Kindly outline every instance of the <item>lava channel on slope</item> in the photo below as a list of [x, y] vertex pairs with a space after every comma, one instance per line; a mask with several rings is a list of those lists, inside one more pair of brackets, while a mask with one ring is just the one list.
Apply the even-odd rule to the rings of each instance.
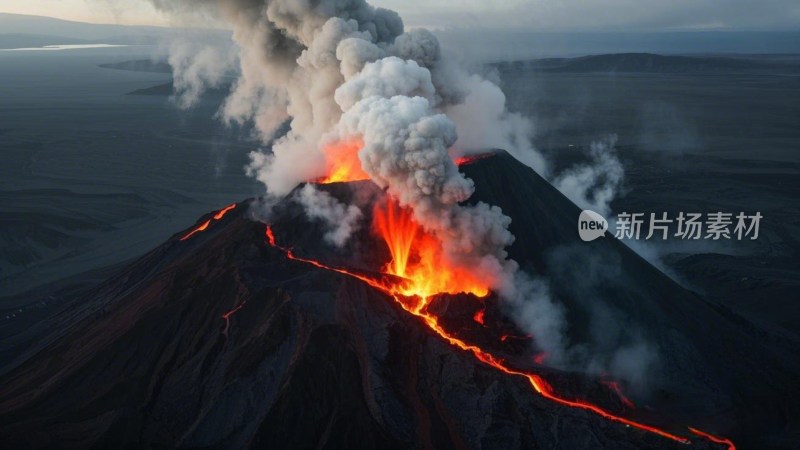
[[[268, 244], [284, 253], [287, 258], [354, 278], [384, 293], [395, 301], [402, 309], [420, 320], [434, 333], [452, 346], [470, 354], [480, 362], [508, 375], [525, 378], [533, 391], [550, 401], [563, 406], [588, 411], [605, 419], [644, 431], [683, 444], [692, 443], [689, 437], [619, 415], [586, 400], [568, 397], [555, 389], [542, 373], [517, 368], [503, 357], [475, 342], [470, 342], [447, 329], [442, 323], [442, 318], [432, 307], [434, 300], [442, 295], [468, 295], [483, 301], [490, 296], [489, 281], [463, 268], [447, 264], [441, 243], [414, 221], [412, 212], [388, 197], [385, 204], [376, 203], [373, 210], [372, 230], [385, 244], [392, 258], [378, 273], [384, 276], [376, 276], [345, 268], [328, 265], [321, 261], [296, 255], [292, 249], [278, 244], [271, 225], [267, 226], [265, 234]], [[325, 149], [332, 159], [346, 160], [353, 164], [336, 165], [344, 169], [331, 171], [331, 175], [316, 181], [320, 184], [368, 180], [357, 159], [357, 152], [361, 145], [360, 141], [340, 143]], [[714, 444], [736, 450], [735, 445], [728, 439], [711, 434], [692, 427], [686, 427], [690, 434]], [[222, 219], [236, 204], [225, 207], [179, 240], [184, 241], [201, 232], [206, 231], [213, 222]], [[636, 406], [625, 396], [618, 382], [604, 381], [605, 385], [614, 392], [627, 409], [633, 410]], [[473, 320], [487, 329], [484, 308], [474, 312]], [[500, 332], [500, 340], [504, 342], [511, 340], [529, 340], [532, 336], [516, 336]], [[485, 156], [480, 155], [473, 157], [458, 158], [454, 161], [460, 166], [473, 163]], [[228, 329], [230, 316], [241, 309], [241, 304], [223, 316]], [[534, 362], [541, 366], [547, 355], [542, 353], [534, 356]]]
[[[335, 267], [318, 260], [298, 255], [291, 248], [278, 243], [272, 225], [267, 225], [265, 234], [268, 245], [280, 251], [289, 259], [354, 278], [389, 296], [406, 312], [421, 321], [437, 336], [452, 346], [471, 355], [480, 362], [510, 376], [524, 378], [535, 393], [552, 402], [566, 407], [584, 410], [611, 421], [684, 444], [690, 444], [692, 436], [732, 450], [736, 448], [731, 441], [688, 426], [688, 433], [681, 434], [625, 417], [588, 401], [561, 393], [545, 377], [544, 372], [518, 368], [507, 359], [480, 343], [473, 342], [448, 329], [443, 323], [443, 318], [433, 306], [434, 301], [443, 295], [458, 296], [466, 295], [484, 302], [492, 295], [487, 281], [461, 268], [444, 264], [442, 245], [435, 237], [427, 233], [413, 219], [411, 211], [401, 207], [392, 199], [374, 207], [372, 229], [388, 248], [391, 258], [378, 273], [384, 275], [379, 277], [343, 267]], [[626, 409], [634, 410], [635, 406], [623, 393], [618, 382], [607, 381], [602, 383], [615, 393]], [[484, 310], [480, 308], [472, 319], [484, 328], [488, 328]], [[531, 338], [500, 333], [502, 341]], [[534, 357], [535, 364], [541, 365], [546, 355], [540, 354]]]

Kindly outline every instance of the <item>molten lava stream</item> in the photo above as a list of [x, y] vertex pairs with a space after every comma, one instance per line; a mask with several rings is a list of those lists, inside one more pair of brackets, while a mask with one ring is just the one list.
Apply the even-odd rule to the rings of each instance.
[[454, 161], [457, 166], [461, 166], [468, 165], [485, 158], [491, 157], [495, 153], [483, 153], [479, 154], [457, 157]]
[[223, 218], [228, 212], [236, 208], [237, 204], [235, 203], [226, 207], [219, 211], [214, 215], [212, 219], [207, 220], [190, 232], [181, 238], [180, 237], [180, 241], [184, 241], [187, 240], [196, 234], [207, 230], [213, 220], [219, 220]]
[[[326, 163], [326, 175], [314, 181], [319, 184], [327, 184], [341, 182], [347, 182], [367, 180], [371, 178], [363, 169], [358, 153], [364, 146], [363, 141], [359, 138], [352, 138], [330, 143], [323, 146], [322, 150]], [[492, 156], [492, 153], [474, 155], [458, 157], [454, 159], [454, 163], [458, 166], [467, 165], [484, 158]]]
[[236, 306], [234, 308], [222, 315], [221, 319], [222, 318], [225, 324], [222, 333], [227, 339], [228, 336], [228, 332], [230, 328], [231, 321], [231, 317], [239, 311], [246, 305], [246, 300]]
[[317, 183], [322, 184], [367, 180], [371, 177], [362, 169], [362, 166], [358, 154], [364, 143], [359, 139], [352, 139], [350, 140], [340, 141], [323, 146], [322, 151], [326, 159], [327, 171], [328, 175], [318, 180]]
[[[411, 212], [391, 202], [384, 207], [375, 207], [373, 221], [374, 231], [385, 240], [393, 259], [384, 268], [385, 273], [393, 275], [401, 280], [395, 285], [386, 280], [378, 280], [340, 268], [332, 267], [318, 261], [296, 256], [291, 249], [277, 245], [271, 226], [267, 226], [266, 235], [269, 244], [285, 253], [287, 258], [356, 278], [392, 297], [404, 310], [420, 319], [441, 338], [453, 346], [470, 353], [478, 360], [504, 373], [526, 378], [533, 390], [548, 400], [564, 406], [586, 410], [609, 420], [627, 425], [684, 444], [690, 443], [689, 439], [654, 427], [615, 415], [593, 404], [580, 400], [572, 400], [560, 396], [549, 383], [538, 374], [521, 371], [508, 366], [504, 360], [475, 345], [471, 344], [452, 334], [440, 325], [439, 318], [427, 309], [434, 295], [444, 293], [455, 294], [464, 292], [483, 297], [489, 294], [488, 284], [465, 269], [443, 265], [443, 251], [441, 245], [434, 237], [428, 234], [413, 220]], [[729, 450], [736, 450], [731, 442], [693, 429], [689, 429], [695, 434], [718, 444], [729, 445]]]
[[424, 231], [413, 219], [411, 211], [401, 207], [391, 200], [386, 206], [375, 206], [373, 213], [373, 231], [383, 239], [389, 248], [392, 258], [384, 268], [384, 272], [408, 280], [401, 285], [390, 288], [391, 294], [406, 297], [423, 299], [419, 304], [427, 304], [428, 298], [438, 294], [452, 294], [467, 293], [483, 298], [489, 294], [489, 280], [482, 278], [469, 269], [448, 262], [440, 241], [434, 236]]

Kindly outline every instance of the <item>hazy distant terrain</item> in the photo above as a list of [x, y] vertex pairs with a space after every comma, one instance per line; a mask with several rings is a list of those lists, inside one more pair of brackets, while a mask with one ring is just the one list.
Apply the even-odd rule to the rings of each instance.
[[[512, 108], [536, 117], [537, 142], [541, 148], [556, 148], [584, 144], [604, 134], [617, 133], [622, 145], [633, 145], [657, 156], [697, 153], [729, 158], [789, 161], [798, 161], [800, 157], [800, 80], [798, 76], [799, 56], [784, 55], [779, 58], [730, 57], [690, 58], [649, 55], [602, 55], [575, 59], [524, 61], [497, 65], [502, 82]], [[673, 68], [676, 61], [690, 61], [693, 67], [709, 69], [677, 72]], [[632, 70], [649, 66], [650, 70]]]
[[[151, 62], [152, 46], [55, 52], [0, 52], [0, 150], [3, 156], [0, 177], [0, 320], [34, 319], [58, 303], [63, 292], [43, 285], [50, 283], [76, 288], [111, 274], [107, 268], [140, 255], [195, 220], [201, 214], [261, 193], [260, 185], [243, 175], [248, 153], [258, 147], [245, 130], [227, 129], [213, 118], [225, 89], [205, 98], [195, 110], [181, 112], [170, 102], [171, 78], [164, 63]], [[616, 133], [627, 175], [624, 193], [613, 205], [615, 211], [661, 212], [682, 210], [763, 212], [762, 238], [754, 243], [729, 242], [723, 245], [654, 245], [651, 257], [664, 262], [684, 284], [706, 292], [757, 321], [782, 324], [785, 330], [795, 330], [799, 310], [791, 300], [797, 292], [800, 220], [800, 83], [796, 56], [687, 58], [652, 55], [603, 55], [587, 58], [526, 61], [495, 65], [512, 109], [535, 117], [537, 145], [556, 161], [582, 158], [582, 148], [608, 133]]]
[[168, 28], [145, 26], [130, 26], [107, 24], [92, 24], [39, 16], [16, 14], [0, 13], [0, 28], [3, 34], [9, 33], [36, 34], [46, 34], [88, 40], [104, 39], [127, 36], [142, 36], [153, 37], [164, 36], [170, 32]]
[[174, 29], [150, 26], [131, 26], [108, 24], [92, 24], [38, 16], [0, 13], [0, 49], [10, 49], [65, 44], [96, 44], [155, 45], [163, 43], [176, 36], [192, 36], [198, 39], [228, 39], [229, 33], [225, 31], [203, 30], [199, 32], [185, 29]]
[[758, 241], [688, 242], [676, 240], [646, 242], [636, 248], [652, 261], [659, 262], [678, 281], [735, 308], [752, 320], [777, 324], [799, 333], [800, 304], [792, 300], [800, 288], [800, 238], [800, 112], [800, 57], [791, 55], [686, 57], [639, 54], [623, 54], [505, 63], [497, 66], [512, 108], [532, 114], [538, 126], [537, 143], [555, 161], [580, 159], [581, 147], [609, 133], [615, 133], [626, 173], [624, 191], [612, 205], [614, 212], [670, 213], [673, 218], [680, 212], [761, 212], [764, 216]]
[[111, 69], [125, 70], [143, 72], [163, 73], [172, 74], [172, 68], [166, 61], [155, 61], [151, 59], [143, 59], [141, 60], [133, 60], [114, 63], [100, 64], [99, 67]]
[[20, 48], [41, 47], [49, 45], [68, 44], [66, 45], [83, 44], [88, 44], [91, 42], [84, 39], [80, 39], [68, 37], [45, 35], [33, 35], [21, 33], [0, 34], [0, 49], [13, 49]]
[[130, 48], [58, 51], [54, 52], [0, 52], [0, 150], [4, 158], [0, 170], [0, 301], [3, 311], [30, 303], [31, 296], [15, 296], [34, 287], [136, 257], [204, 212], [261, 192], [242, 170], [253, 144], [242, 142], [238, 133], [226, 129], [213, 118], [218, 104], [202, 102], [195, 111], [180, 112], [165, 97], [127, 96], [130, 91], [171, 80], [168, 74], [110, 70], [97, 65], [149, 57]]
[[760, 73], [766, 75], [800, 75], [800, 57], [789, 55], [728, 55], [724, 56], [678, 55], [665, 55], [646, 53], [621, 53], [613, 54], [592, 55], [572, 58], [550, 58], [527, 61], [500, 63], [499, 66], [511, 70], [525, 68], [557, 73], [652, 73], [675, 74], [703, 74]]

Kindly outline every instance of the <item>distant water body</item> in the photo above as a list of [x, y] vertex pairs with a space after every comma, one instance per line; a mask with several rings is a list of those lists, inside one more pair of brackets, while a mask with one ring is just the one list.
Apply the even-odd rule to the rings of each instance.
[[50, 45], [39, 47], [32, 47], [8, 49], [0, 49], [0, 51], [49, 51], [72, 50], [84, 49], [103, 48], [126, 47], [129, 45], [115, 44], [65, 44], [61, 45]]

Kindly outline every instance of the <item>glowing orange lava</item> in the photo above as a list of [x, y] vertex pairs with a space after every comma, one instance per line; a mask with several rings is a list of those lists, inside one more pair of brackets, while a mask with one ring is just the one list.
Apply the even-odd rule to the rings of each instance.
[[[363, 170], [358, 153], [364, 146], [363, 141], [359, 138], [352, 138], [325, 145], [322, 150], [325, 157], [326, 165], [326, 175], [314, 181], [319, 184], [327, 184], [341, 182], [361, 181], [370, 179], [369, 175]], [[478, 160], [491, 156], [491, 153], [458, 157], [454, 159], [455, 165], [460, 166], [470, 164]]]
[[223, 314], [222, 318], [225, 322], [225, 326], [222, 333], [225, 337], [228, 337], [228, 333], [230, 326], [230, 321], [232, 316], [242, 309], [246, 305], [246, 300], [231, 310]]
[[[190, 238], [196, 234], [207, 230], [211, 223], [212, 219], [209, 219], [181, 238], [180, 237], [180, 241], [184, 241]], [[236, 208], [237, 204], [234, 203], [224, 208], [216, 213], [213, 217], [213, 220], [218, 220], [222, 219], [228, 212]]]
[[482, 297], [489, 295], [488, 283], [481, 279], [466, 268], [448, 264], [440, 241], [435, 237], [427, 233], [414, 221], [411, 210], [399, 207], [394, 201], [389, 201], [386, 206], [376, 206], [373, 213], [373, 229], [386, 243], [392, 256], [391, 261], [384, 268], [385, 272], [408, 280], [408, 282], [393, 289], [393, 293], [407, 297], [415, 297], [426, 298], [437, 294], [446, 293], [450, 294], [467, 293]]
[[236, 208], [237, 205], [234, 203], [217, 212], [214, 216], [214, 220], [219, 220], [223, 218], [228, 212]]
[[485, 326], [484, 318], [485, 314], [485, 310], [481, 309], [476, 312], [473, 317], [473, 320], [477, 323], [481, 325]]
[[180, 241], [184, 241], [190, 238], [194, 235], [198, 233], [206, 230], [209, 226], [211, 222], [211, 220], [207, 220], [199, 226], [190, 232], [180, 239]]
[[323, 147], [323, 152], [325, 156], [327, 167], [327, 175], [317, 182], [321, 184], [366, 180], [370, 178], [369, 176], [362, 168], [358, 153], [364, 145], [360, 139], [351, 139], [330, 144]]
[[[267, 225], [266, 234], [269, 245], [282, 251], [288, 259], [307, 263], [319, 268], [353, 277], [392, 297], [404, 310], [418, 318], [442, 339], [451, 345], [471, 354], [479, 361], [506, 374], [525, 378], [534, 391], [550, 401], [567, 407], [585, 410], [607, 419], [684, 444], [691, 443], [688, 438], [616, 415], [586, 401], [566, 398], [557, 393], [549, 383], [537, 374], [514, 369], [502, 359], [475, 345], [467, 342], [447, 331], [439, 322], [439, 318], [427, 309], [435, 294], [470, 292], [483, 296], [488, 295], [488, 288], [470, 277], [468, 273], [453, 273], [446, 267], [442, 267], [438, 258], [442, 249], [434, 238], [426, 234], [412, 219], [410, 213], [390, 203], [386, 208], [376, 209], [373, 226], [388, 245], [393, 258], [385, 268], [386, 273], [402, 278], [394, 285], [387, 279], [377, 279], [340, 268], [329, 266], [321, 262], [296, 256], [291, 249], [278, 245], [271, 227]], [[729, 445], [729, 450], [736, 450], [729, 440], [715, 437], [690, 428], [693, 433], [715, 443]], [[458, 275], [467, 276], [467, 282]]]
[[460, 167], [461, 166], [468, 165], [485, 158], [491, 157], [494, 153], [483, 153], [485, 154], [480, 154], [464, 156], [458, 157], [454, 159], [455, 164]]

